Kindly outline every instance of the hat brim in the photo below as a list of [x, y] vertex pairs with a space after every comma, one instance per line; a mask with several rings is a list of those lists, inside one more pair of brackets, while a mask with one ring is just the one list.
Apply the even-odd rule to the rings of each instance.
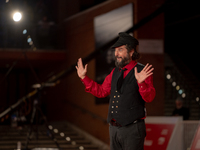
[[118, 41], [110, 48], [115, 48], [123, 45], [125, 44]]

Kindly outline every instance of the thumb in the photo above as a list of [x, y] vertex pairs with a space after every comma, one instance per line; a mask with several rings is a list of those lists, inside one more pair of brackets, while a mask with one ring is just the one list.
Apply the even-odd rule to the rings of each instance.
[[88, 64], [85, 65], [85, 69], [87, 72], [87, 68]]

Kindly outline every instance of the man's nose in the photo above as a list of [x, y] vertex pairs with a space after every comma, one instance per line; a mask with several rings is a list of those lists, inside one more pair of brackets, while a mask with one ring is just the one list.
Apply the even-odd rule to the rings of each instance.
[[115, 56], [118, 56], [118, 52], [119, 51], [115, 50]]

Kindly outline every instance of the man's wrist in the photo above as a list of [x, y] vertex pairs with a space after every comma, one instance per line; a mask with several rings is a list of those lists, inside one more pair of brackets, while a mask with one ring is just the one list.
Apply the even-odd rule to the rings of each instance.
[[85, 77], [86, 76], [83, 76], [79, 77], [83, 80]]
[[144, 81], [140, 82], [142, 81], [138, 81], [137, 80], [138, 84], [140, 84], [144, 83]]

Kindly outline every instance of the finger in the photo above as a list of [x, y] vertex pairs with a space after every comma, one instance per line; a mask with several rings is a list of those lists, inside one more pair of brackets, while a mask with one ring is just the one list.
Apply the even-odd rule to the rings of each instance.
[[149, 64], [148, 62], [143, 69], [143, 71], [145, 71]]
[[85, 65], [85, 69], [87, 72], [87, 68], [88, 64]]
[[152, 75], [153, 75], [153, 72], [149, 73], [146, 77], [147, 78]]
[[145, 73], [149, 74], [154, 72], [151, 72], [155, 69], [153, 68], [151, 68], [150, 70]]
[[79, 67], [80, 61], [80, 57], [77, 62], [77, 66]]
[[78, 63], [78, 67], [84, 68], [83, 67], [82, 58], [79, 58]]
[[80, 57], [77, 61], [76, 69], [77, 68], [78, 70], [79, 65], [79, 61]]
[[150, 71], [149, 70], [152, 66], [153, 65], [149, 65], [146, 69], [145, 71], [148, 72], [146, 71]]

